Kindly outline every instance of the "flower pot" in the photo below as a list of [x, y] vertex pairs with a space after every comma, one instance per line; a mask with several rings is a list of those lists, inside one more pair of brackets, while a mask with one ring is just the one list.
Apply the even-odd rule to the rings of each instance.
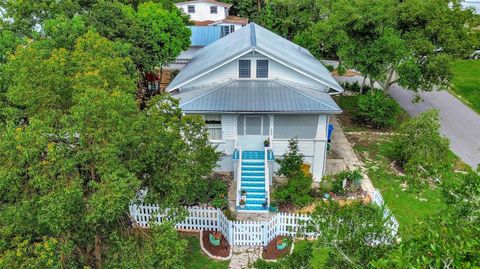
[[211, 244], [211, 245], [215, 247], [220, 246], [221, 239], [221, 235], [218, 239], [215, 239], [215, 237], [211, 232], [209, 235], [209, 240]]
[[278, 211], [278, 207], [272, 206], [269, 207], [270, 212], [277, 212]]
[[245, 209], [245, 204], [240, 204], [239, 207], [243, 209], [244, 207]]
[[279, 244], [278, 245], [278, 242], [276, 246], [277, 250], [282, 250], [286, 248], [288, 244], [286, 243], [288, 242], [283, 242]]

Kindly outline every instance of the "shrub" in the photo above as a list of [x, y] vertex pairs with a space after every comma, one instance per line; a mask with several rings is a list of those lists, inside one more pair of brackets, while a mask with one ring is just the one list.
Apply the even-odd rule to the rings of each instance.
[[363, 95], [359, 97], [358, 104], [358, 115], [359, 119], [371, 125], [377, 129], [393, 126], [395, 124], [400, 113], [401, 112], [400, 107], [396, 101], [391, 98], [384, 92], [380, 90], [374, 90], [369, 94]]
[[227, 198], [228, 192], [228, 188], [227, 183], [223, 180], [219, 178], [206, 178], [194, 182], [193, 186], [185, 199], [184, 203], [188, 205], [192, 205], [202, 203], [209, 203], [213, 206], [218, 207], [222, 209], [228, 207], [228, 202]]
[[426, 180], [432, 177], [439, 177], [444, 173], [452, 169], [454, 162], [449, 150], [449, 140], [439, 133], [440, 126], [438, 112], [435, 110], [429, 110], [414, 118], [411, 118], [400, 126], [398, 134], [393, 138], [392, 152], [391, 156], [402, 165], [406, 173], [411, 176], [407, 182], [421, 189], [429, 184], [425, 183], [417, 182]]
[[312, 202], [313, 198], [311, 196], [311, 186], [313, 181], [312, 177], [304, 174], [300, 174], [288, 179], [287, 185], [279, 187], [277, 191], [273, 193], [274, 199], [279, 203], [291, 203], [295, 205], [302, 206], [306, 205]]
[[295, 138], [289, 140], [289, 144], [288, 151], [282, 155], [283, 156], [275, 161], [281, 166], [278, 171], [277, 174], [283, 175], [289, 178], [302, 174], [303, 154], [299, 152], [298, 144], [298, 140]]

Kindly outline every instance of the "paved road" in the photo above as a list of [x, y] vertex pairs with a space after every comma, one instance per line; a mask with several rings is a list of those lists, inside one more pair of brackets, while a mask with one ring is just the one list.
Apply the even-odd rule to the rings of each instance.
[[[424, 102], [412, 103], [413, 93], [398, 86], [394, 85], [390, 90], [390, 94], [410, 115], [414, 116], [430, 108], [434, 108], [440, 110], [441, 124], [441, 133], [450, 139], [450, 146], [452, 151], [466, 163], [475, 168], [480, 164], [480, 115], [475, 112], [452, 95], [446, 91], [422, 92], [420, 95]], [[350, 81], [361, 80], [361, 77], [334, 77], [339, 81]]]

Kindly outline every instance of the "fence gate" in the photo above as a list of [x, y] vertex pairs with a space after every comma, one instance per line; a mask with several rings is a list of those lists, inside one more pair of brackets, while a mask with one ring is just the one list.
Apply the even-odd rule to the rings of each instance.
[[265, 226], [263, 222], [253, 221], [232, 221], [232, 232], [233, 242], [230, 243], [233, 245], [263, 245], [264, 231]]

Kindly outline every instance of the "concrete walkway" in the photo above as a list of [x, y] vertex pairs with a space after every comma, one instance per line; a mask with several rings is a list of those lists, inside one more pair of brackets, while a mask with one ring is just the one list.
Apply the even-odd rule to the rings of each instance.
[[[393, 85], [389, 93], [400, 105], [409, 115], [414, 116], [432, 108], [439, 110], [441, 119], [441, 133], [450, 139], [450, 149], [466, 163], [475, 169], [480, 163], [480, 115], [467, 106], [447, 91], [420, 92], [419, 94], [423, 101], [418, 103], [412, 103], [413, 92], [405, 89], [397, 85]], [[342, 82], [346, 81], [351, 82], [357, 81], [361, 82], [363, 78], [359, 76], [353, 77], [334, 77], [337, 81]]]
[[[347, 139], [345, 135], [342, 127], [339, 123], [336, 117], [330, 117], [330, 123], [334, 125], [334, 130], [331, 145], [331, 149], [336, 157], [335, 162], [338, 162], [338, 160], [343, 160], [344, 167], [349, 170], [361, 169], [363, 172], [362, 189], [366, 191], [370, 197], [374, 197], [373, 196], [375, 189], [369, 178], [366, 173], [363, 162], [359, 160], [354, 151], [351, 144]], [[330, 165], [331, 159], [327, 159], [327, 174], [335, 174], [346, 169], [335, 170], [341, 168], [341, 166], [334, 166]]]
[[256, 260], [260, 258], [261, 253], [262, 249], [260, 246], [233, 246], [233, 251], [231, 260], [229, 265], [229, 269], [243, 269], [252, 268], [251, 266]]

